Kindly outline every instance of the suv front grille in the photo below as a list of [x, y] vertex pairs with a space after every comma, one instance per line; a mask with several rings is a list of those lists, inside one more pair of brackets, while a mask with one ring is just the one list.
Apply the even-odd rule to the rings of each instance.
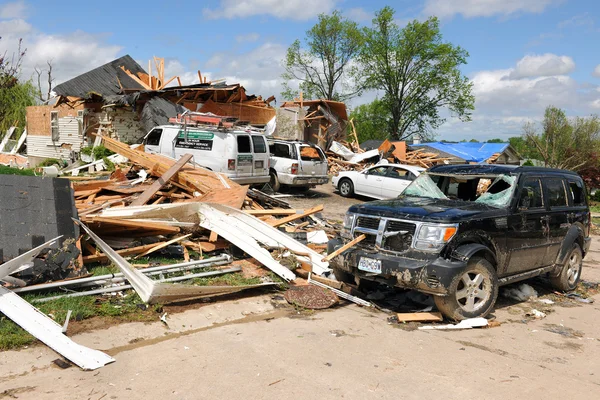
[[379, 218], [361, 217], [358, 217], [356, 226], [362, 228], [370, 229], [374, 230], [378, 230], [380, 220]]
[[416, 227], [415, 224], [407, 222], [399, 221], [388, 221], [386, 232], [407, 231], [410, 235], [414, 235]]

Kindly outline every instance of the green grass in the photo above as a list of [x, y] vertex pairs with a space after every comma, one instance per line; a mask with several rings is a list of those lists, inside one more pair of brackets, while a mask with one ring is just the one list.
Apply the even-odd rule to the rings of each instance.
[[0, 175], [15, 175], [34, 176], [35, 174], [34, 169], [26, 169], [28, 168], [22, 169], [14, 168], [2, 165], [0, 165]]

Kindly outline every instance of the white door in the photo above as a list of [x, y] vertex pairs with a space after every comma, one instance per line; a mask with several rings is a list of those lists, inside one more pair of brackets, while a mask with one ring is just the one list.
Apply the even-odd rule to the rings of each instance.
[[243, 177], [251, 177], [253, 173], [253, 157], [251, 140], [249, 135], [240, 135], [236, 134], [237, 154], [235, 165], [235, 176], [240, 178]]
[[367, 196], [378, 198], [382, 198], [382, 189], [383, 181], [389, 167], [387, 166], [376, 166], [365, 171], [359, 174], [355, 184], [355, 192]]
[[253, 174], [255, 176], [265, 176], [269, 174], [269, 154], [267, 145], [265, 137], [262, 135], [252, 135], [253, 155], [254, 155]]
[[389, 168], [389, 169], [385, 177], [383, 177], [382, 194], [382, 198], [394, 198], [400, 195], [412, 181], [415, 177], [413, 173], [403, 168], [393, 166]]

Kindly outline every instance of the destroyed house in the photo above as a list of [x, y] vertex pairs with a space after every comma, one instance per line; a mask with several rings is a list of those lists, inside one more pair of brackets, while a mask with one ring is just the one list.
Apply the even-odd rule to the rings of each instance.
[[[264, 100], [260, 96], [248, 95], [240, 84], [229, 85], [221, 81], [210, 82], [198, 72], [201, 83], [183, 86], [179, 77], [164, 78], [164, 59], [154, 58], [156, 76], [152, 75], [152, 64], [148, 63], [150, 75], [130, 56], [126, 55], [58, 85], [54, 89], [57, 96], [46, 105], [27, 107], [27, 147], [30, 164], [35, 165], [47, 158], [68, 159], [74, 160], [78, 158], [82, 148], [94, 143], [94, 134], [108, 135], [126, 143], [137, 143], [155, 126], [169, 123], [169, 119], [187, 110], [207, 112], [239, 119], [256, 126], [263, 126], [275, 117], [275, 109], [268, 104], [275, 98]], [[175, 79], [178, 85], [168, 87]]]

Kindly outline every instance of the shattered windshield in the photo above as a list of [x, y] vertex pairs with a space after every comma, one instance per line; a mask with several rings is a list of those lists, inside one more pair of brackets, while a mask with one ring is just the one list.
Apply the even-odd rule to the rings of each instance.
[[407, 187], [403, 194], [407, 196], [425, 197], [437, 199], [445, 199], [466, 201], [470, 201], [484, 204], [499, 208], [508, 206], [512, 197], [515, 188], [516, 176], [504, 174], [490, 175], [441, 175], [437, 174], [423, 173]]

